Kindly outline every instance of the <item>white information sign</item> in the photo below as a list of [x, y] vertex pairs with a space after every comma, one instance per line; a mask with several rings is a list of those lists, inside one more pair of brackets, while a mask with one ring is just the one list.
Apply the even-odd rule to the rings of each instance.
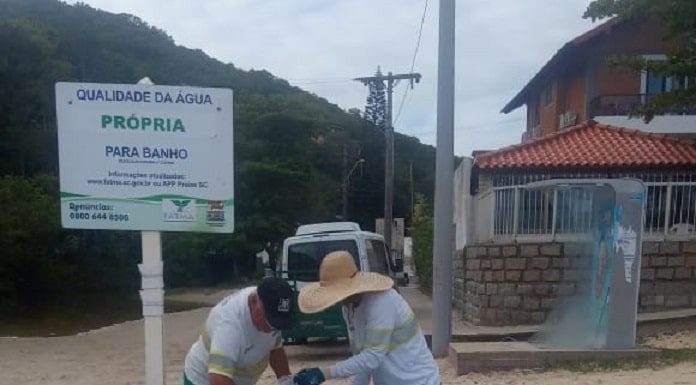
[[233, 140], [233, 97], [231, 89], [140, 85], [77, 83], [56, 83], [56, 107], [58, 130], [62, 225], [67, 228], [181, 231], [231, 233], [234, 227]]

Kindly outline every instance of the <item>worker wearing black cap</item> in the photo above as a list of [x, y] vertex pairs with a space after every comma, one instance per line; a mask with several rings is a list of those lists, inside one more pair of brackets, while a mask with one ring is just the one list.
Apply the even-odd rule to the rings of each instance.
[[280, 385], [292, 385], [292, 379], [280, 332], [292, 326], [293, 293], [288, 283], [281, 279], [273, 277], [264, 279], [258, 286], [245, 288], [225, 298], [212, 309], [201, 331], [199, 338], [190, 349], [185, 359], [184, 378], [184, 385], [254, 385], [269, 363], [276, 375]]

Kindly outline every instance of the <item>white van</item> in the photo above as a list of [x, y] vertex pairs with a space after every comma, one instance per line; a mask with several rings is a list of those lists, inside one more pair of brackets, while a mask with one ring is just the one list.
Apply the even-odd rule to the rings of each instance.
[[[282, 255], [277, 266], [277, 274], [287, 280], [296, 291], [308, 284], [319, 280], [319, 270], [321, 262], [328, 253], [346, 249], [355, 259], [356, 265], [362, 271], [371, 271], [394, 277], [392, 265], [388, 257], [388, 251], [384, 238], [379, 234], [361, 230], [358, 224], [350, 222], [333, 222], [304, 225], [298, 228], [295, 235], [286, 239], [283, 245]], [[295, 307], [297, 324], [290, 330], [283, 331], [283, 338], [286, 343], [304, 343], [313, 338], [341, 340], [348, 337], [346, 326], [340, 309], [335, 306], [320, 313], [314, 314], [303, 314]]]
[[[284, 241], [280, 265], [278, 270], [282, 271], [285, 279], [296, 280], [299, 287], [309, 282], [315, 282], [319, 280], [319, 267], [324, 256], [333, 251], [345, 250], [351, 253], [355, 259], [356, 265], [362, 271], [368, 271], [380, 273], [394, 278], [393, 266], [388, 256], [388, 251], [383, 235], [362, 230], [357, 223], [349, 222], [331, 222], [303, 225], [298, 228], [295, 236], [289, 237]], [[292, 277], [287, 276], [288, 272], [296, 276]]]

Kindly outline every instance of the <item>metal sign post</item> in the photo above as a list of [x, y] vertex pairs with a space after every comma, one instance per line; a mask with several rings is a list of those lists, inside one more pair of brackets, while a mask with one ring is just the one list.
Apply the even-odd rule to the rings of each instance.
[[[145, 376], [147, 385], [164, 385], [165, 371], [166, 366], [164, 348], [164, 331], [163, 327], [164, 299], [163, 264], [161, 248], [161, 233], [157, 231], [141, 231], [141, 250], [143, 263], [138, 265], [141, 276], [141, 289], [140, 293], [144, 320], [145, 346]], [[137, 84], [153, 85], [149, 78], [143, 78]]]
[[142, 282], [142, 289], [140, 293], [143, 308], [145, 339], [145, 353], [146, 385], [164, 385], [165, 364], [163, 322], [162, 318], [164, 310], [163, 264], [161, 249], [161, 235], [159, 231], [141, 231], [143, 263], [139, 265]]

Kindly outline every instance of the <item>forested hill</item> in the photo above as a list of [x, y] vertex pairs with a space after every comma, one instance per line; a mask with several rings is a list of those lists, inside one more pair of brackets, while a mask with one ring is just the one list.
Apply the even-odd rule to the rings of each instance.
[[[351, 177], [349, 218], [368, 228], [374, 227], [374, 218], [382, 216], [384, 140], [381, 132], [356, 114], [348, 113], [326, 100], [295, 87], [265, 71], [245, 71], [210, 57], [200, 50], [177, 46], [168, 34], [132, 15], [107, 13], [81, 4], [72, 6], [53, 0], [0, 0], [0, 175], [4, 175], [0, 191], [3, 201], [34, 195], [35, 200], [15, 205], [0, 221], [0, 248], [4, 254], [0, 260], [0, 293], [26, 291], [29, 283], [44, 279], [42, 269], [78, 272], [77, 276], [134, 275], [138, 246], [136, 233], [81, 231], [60, 231], [57, 210], [57, 152], [53, 88], [56, 80], [131, 84], [148, 75], [156, 84], [222, 87], [232, 88], [235, 93], [235, 213], [236, 231], [233, 236], [191, 235], [166, 235], [165, 244], [169, 283], [188, 284], [206, 280], [201, 275], [221, 276], [230, 265], [247, 266], [250, 258], [265, 242], [282, 240], [299, 223], [334, 220], [341, 210], [342, 150], [347, 150], [349, 167], [359, 158], [365, 158], [364, 166]], [[410, 164], [413, 168], [413, 190], [427, 199], [433, 196], [434, 148], [421, 144], [417, 139], [396, 134], [395, 216], [409, 216], [411, 200]], [[4, 275], [26, 274], [22, 282], [3, 282]], [[120, 278], [108, 277], [96, 285], [119, 286]], [[27, 260], [42, 266], [25, 271]], [[245, 36], [226, 36], [230, 44]], [[45, 204], [40, 214], [32, 205]], [[213, 260], [204, 272], [206, 259]], [[294, 57], [287, 60], [312, 60]], [[25, 215], [21, 220], [11, 215]], [[115, 242], [112, 247], [100, 247]]]

